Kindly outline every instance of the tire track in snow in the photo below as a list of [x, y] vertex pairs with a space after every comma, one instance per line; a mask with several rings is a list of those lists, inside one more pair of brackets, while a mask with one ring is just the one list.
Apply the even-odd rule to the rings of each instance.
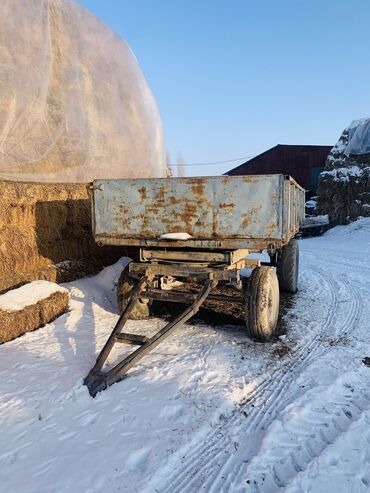
[[[360, 315], [360, 310], [359, 297], [352, 287], [346, 280], [340, 286], [345, 288], [346, 296], [350, 295], [350, 306], [343, 321], [339, 318], [339, 323], [334, 326], [335, 330], [332, 335], [340, 336], [344, 335], [354, 327]], [[263, 430], [271, 424], [274, 418], [278, 416], [289, 404], [295, 400], [296, 396], [289, 393], [286, 398], [279, 397], [273, 419], [270, 415], [265, 414], [257, 425], [254, 430], [246, 430], [246, 433], [251, 432], [252, 434], [258, 432], [263, 437]], [[318, 346], [308, 356], [305, 360], [306, 367], [311, 363], [312, 359], [317, 359], [331, 349], [326, 346]], [[283, 481], [280, 478], [282, 474], [278, 474], [277, 468], [274, 466], [270, 475], [274, 480], [275, 488], [283, 485]], [[291, 460], [293, 468], [293, 473], [296, 474], [301, 470], [303, 466]], [[309, 441], [306, 444], [307, 449], [312, 451], [312, 457], [316, 457], [314, 444]], [[324, 443], [325, 443], [325, 423], [320, 423], [321, 427], [319, 431]], [[286, 463], [281, 457], [289, 458], [284, 456], [284, 450], [287, 445], [293, 445], [289, 441], [284, 447], [282, 451], [280, 447], [280, 454], [279, 461]], [[329, 276], [328, 281], [332, 288], [335, 289], [339, 286]], [[241, 465], [237, 468], [245, 474], [248, 468]], [[338, 427], [337, 437], [341, 431]], [[263, 491], [268, 491], [265, 486]], [[315, 437], [311, 437], [314, 443]], [[319, 342], [322, 340], [319, 335]], [[340, 294], [343, 290], [342, 288], [339, 292]]]
[[[314, 333], [303, 339], [303, 343], [292, 352], [292, 358], [287, 361], [283, 361], [276, 370], [273, 379], [262, 379], [247, 400], [228, 418], [220, 425], [216, 426], [201, 442], [188, 449], [184, 460], [172, 469], [164, 488], [161, 487], [161, 492], [192, 491], [196, 490], [215, 491], [219, 489], [221, 478], [229, 477], [231, 471], [237, 474], [241, 474], [247, 463], [257, 452], [264, 435], [264, 429], [271, 424], [276, 417], [296, 396], [300, 391], [292, 378], [298, 375], [309, 365], [313, 358], [317, 358], [331, 348], [319, 346], [323, 335], [332, 334], [335, 327], [335, 334], [339, 335], [353, 326], [359, 315], [359, 305], [357, 297], [346, 282], [337, 283], [329, 274], [325, 276], [317, 269], [311, 267], [304, 273], [308, 277], [312, 275], [327, 285], [328, 293], [328, 309], [324, 321]], [[349, 295], [351, 305], [343, 322], [339, 323], [336, 319], [339, 300], [338, 293], [344, 291]], [[235, 449], [236, 443], [232, 437], [241, 435], [248, 438], [248, 442], [255, 442], [249, 449], [246, 457], [242, 458]], [[228, 488], [227, 482], [223, 481], [223, 488]], [[293, 392], [288, 391], [293, 386]], [[233, 482], [228, 482], [230, 488]], [[235, 472], [235, 467], [240, 470]]]
[[[305, 344], [301, 345], [295, 353], [293, 361], [289, 364], [281, 367], [277, 376], [278, 383], [271, 382], [272, 391], [271, 395], [265, 401], [264, 406], [253, 409], [250, 420], [250, 429], [261, 427], [273, 420], [275, 416], [279, 413], [281, 408], [285, 407], [287, 399], [290, 399], [290, 396], [284, 399], [281, 396], [293, 382], [292, 377], [293, 371], [295, 376], [308, 366], [310, 361], [318, 356], [318, 352], [325, 352], [328, 348], [323, 348], [319, 351], [319, 345], [322, 338], [322, 334], [331, 329], [334, 322], [339, 302], [338, 295], [337, 284], [332, 279], [329, 281], [321, 276], [327, 283], [330, 288], [330, 303], [328, 313], [320, 330], [320, 332], [316, 332]], [[317, 270], [316, 274], [321, 275]]]
[[[356, 395], [350, 386], [346, 389], [341, 385], [334, 384], [328, 387], [324, 393], [320, 395], [320, 407], [317, 409], [317, 401], [305, 408], [306, 416], [291, 414], [291, 421], [285, 424], [285, 428], [281, 433], [281, 439], [284, 445], [273, 449], [274, 443], [271, 444], [266, 457], [265, 455], [255, 456], [246, 467], [239, 467], [238, 471], [230, 481], [227, 489], [232, 490], [249, 480], [250, 487], [248, 491], [259, 493], [275, 492], [277, 488], [287, 487], [298, 475], [304, 475], [312, 462], [320, 458], [326, 449], [350, 430], [355, 423], [362, 418], [363, 413], [370, 410], [370, 393], [365, 384], [361, 389], [356, 388]], [[294, 436], [294, 440], [286, 440]], [[279, 441], [279, 434], [276, 440]]]
[[[361, 418], [364, 411], [370, 410], [370, 393], [366, 385], [356, 389], [356, 395], [352, 394], [353, 390], [345, 392], [342, 386], [333, 399], [332, 385], [326, 389], [324, 395], [320, 393], [320, 403], [322, 407], [318, 409], [314, 407], [310, 410], [310, 416], [302, 419], [294, 426], [290, 422], [285, 436], [294, 437], [294, 441], [285, 441], [283, 448], [279, 447], [275, 462], [267, 473], [266, 462], [266, 457], [257, 457], [264, 465], [258, 472], [254, 472], [255, 479], [251, 482], [252, 487], [250, 491], [260, 492], [275, 491], [277, 487], [285, 487], [299, 474], [303, 474], [312, 462], [318, 459], [323, 452], [334, 442], [350, 430], [351, 426]], [[346, 318], [336, 328], [334, 335], [341, 336], [351, 332], [360, 317], [362, 296], [353, 288], [349, 282], [345, 281], [347, 292], [352, 294], [351, 303]], [[318, 357], [327, 351], [323, 348], [315, 353], [314, 357]], [[243, 480], [240, 471], [233, 484]], [[248, 469], [253, 469], [253, 463], [243, 470], [244, 474], [248, 474]], [[300, 447], [297, 451], [297, 441]], [[311, 430], [308, 434], [307, 429]]]
[[[290, 367], [290, 373], [281, 374], [286, 370], [286, 366], [280, 369], [279, 374], [275, 373], [274, 380], [270, 383], [273, 388], [272, 393], [264, 402], [254, 407], [249, 415], [248, 425], [243, 424], [243, 428], [238, 433], [253, 440], [257, 445], [250, 450], [248, 454], [248, 458], [241, 459], [227, 442], [227, 435], [222, 443], [225, 448], [219, 449], [212, 460], [218, 462], [223, 465], [217, 469], [209, 470], [209, 464], [204, 464], [193, 477], [190, 483], [190, 489], [194, 487], [200, 488], [196, 481], [203, 474], [205, 478], [201, 487], [206, 491], [213, 491], [212, 485], [216, 485], [215, 492], [219, 486], [218, 478], [227, 476], [237, 463], [242, 468], [245, 460], [249, 460], [254, 455], [258, 452], [257, 448], [262, 441], [264, 435], [264, 431], [286, 406], [295, 399], [300, 390], [298, 387], [292, 393], [285, 395], [289, 388], [294, 382], [291, 377], [292, 370], [295, 377], [303, 368], [308, 366], [307, 361], [313, 357], [317, 357], [329, 349], [317, 347], [318, 351], [311, 350], [315, 343], [319, 344], [321, 340], [321, 333], [316, 335], [313, 339], [300, 348], [300, 353], [310, 347], [311, 351], [306, 358], [299, 360], [296, 359]], [[324, 324], [325, 329], [331, 329], [338, 304], [338, 297], [336, 296]], [[343, 322], [342, 327], [351, 327], [357, 318], [353, 315], [357, 312], [357, 308], [348, 311], [346, 320]], [[332, 287], [331, 293], [339, 294], [338, 284], [329, 279], [329, 283]], [[225, 451], [228, 447], [229, 452], [228, 457], [225, 457]], [[186, 488], [182, 485], [182, 491], [190, 491]], [[231, 419], [229, 426], [234, 426]], [[358, 306], [356, 298], [354, 305]], [[279, 381], [275, 386], [276, 380]]]
[[[209, 483], [212, 475], [210, 469], [210, 461], [214, 464], [219, 460], [221, 464], [226, 460], [225, 451], [229, 448], [232, 455], [234, 451], [233, 441], [229, 438], [228, 434], [223, 431], [216, 429], [212, 435], [187, 457], [187, 461], [182, 464], [182, 471], [175, 481], [170, 485], [169, 490], [176, 491], [186, 491], [196, 486], [193, 483], [199, 478], [206, 469], [207, 483]], [[252, 408], [248, 415], [249, 421], [253, 421], [256, 415], [260, 416], [261, 412], [266, 413], [266, 406], [271, 398], [273, 406], [284, 388], [289, 382], [290, 373], [296, 365], [301, 364], [301, 360], [308, 352], [315, 341], [316, 337], [313, 339], [308, 339], [299, 349], [297, 356], [294, 360], [290, 360], [279, 368], [273, 379], [267, 378], [254, 390], [254, 392], [242, 406], [241, 413], [243, 408]], [[323, 323], [324, 328], [331, 326], [335, 313], [338, 300], [336, 295], [337, 290], [329, 290], [329, 307], [328, 312]], [[227, 423], [222, 424], [220, 428], [229, 428], [234, 426], [234, 421], [240, 420], [240, 414], [233, 414]], [[193, 468], [195, 459], [198, 467], [197, 473], [192, 478], [191, 482], [185, 487], [189, 480], [188, 474]], [[271, 393], [266, 398], [267, 392]], [[264, 403], [259, 401], [264, 400]], [[262, 404], [265, 404], [262, 409]]]

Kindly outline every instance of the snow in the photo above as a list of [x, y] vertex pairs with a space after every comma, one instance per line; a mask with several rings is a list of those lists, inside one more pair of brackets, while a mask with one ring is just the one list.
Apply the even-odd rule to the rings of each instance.
[[321, 215], [305, 217], [301, 222], [301, 228], [303, 228], [307, 226], [316, 225], [326, 225], [330, 223], [329, 216], [330, 215], [324, 214], [326, 215]]
[[[29, 333], [0, 347], [2, 374], [0, 386], [0, 482], [2, 491], [15, 491], [19, 493], [60, 492], [215, 492], [305, 492], [328, 493], [368, 492], [370, 487], [370, 368], [361, 363], [363, 358], [370, 355], [370, 218], [362, 218], [349, 225], [333, 228], [322, 236], [300, 240], [301, 261], [300, 291], [288, 301], [283, 316], [285, 336], [273, 343], [261, 344], [247, 339], [243, 326], [214, 326], [192, 320], [181, 328], [131, 370], [129, 376], [92, 399], [82, 383], [118, 317], [114, 299], [114, 284], [128, 259], [124, 259], [93, 277], [66, 284], [71, 296], [70, 311], [40, 331]], [[150, 334], [163, 325], [163, 320], [153, 319], [147, 321], [129, 321], [127, 332]]]
[[358, 177], [362, 176], [363, 172], [364, 171], [357, 166], [351, 166], [349, 167], [343, 167], [334, 169], [329, 171], [325, 171], [321, 172], [321, 176], [331, 176], [333, 177], [335, 181], [339, 181], [348, 182], [351, 176], [352, 177]]
[[307, 208], [312, 208], [316, 207], [317, 203], [317, 202], [318, 201], [310, 199], [312, 200], [310, 200], [306, 201], [305, 206]]
[[187, 240], [193, 237], [189, 234], [184, 232], [179, 232], [177, 233], [166, 233], [161, 235], [160, 237], [161, 239], [172, 240]]
[[11, 290], [0, 296], [0, 310], [12, 312], [23, 310], [26, 306], [30, 306], [35, 304], [41, 300], [45, 299], [57, 292], [64, 292], [68, 293], [67, 289], [62, 287], [55, 283], [43, 280], [37, 280], [29, 283], [16, 289]]

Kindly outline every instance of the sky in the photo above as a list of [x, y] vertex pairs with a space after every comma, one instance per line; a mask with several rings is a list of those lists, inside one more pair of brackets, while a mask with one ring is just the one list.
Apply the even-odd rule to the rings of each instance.
[[[370, 2], [366, 0], [275, 0], [79, 0], [78, 2], [110, 26], [112, 30], [125, 39], [136, 56], [158, 104], [163, 124], [166, 146], [174, 163], [178, 152], [182, 154], [186, 163], [209, 163], [256, 155], [277, 144], [293, 144], [334, 145], [343, 129], [353, 120], [369, 115], [370, 64], [369, 59], [370, 35]], [[215, 175], [225, 172], [247, 160], [239, 159], [232, 162], [215, 165], [189, 166], [185, 168], [185, 175]]]

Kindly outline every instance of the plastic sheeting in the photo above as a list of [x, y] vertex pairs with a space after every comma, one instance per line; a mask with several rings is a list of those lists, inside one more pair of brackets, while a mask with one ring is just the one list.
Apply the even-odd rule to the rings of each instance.
[[126, 43], [95, 17], [80, 6], [67, 0], [0, 0], [0, 179], [59, 182], [86, 182], [98, 178], [129, 178], [162, 177], [166, 175], [165, 157], [161, 121], [155, 101], [135, 58]]
[[348, 143], [343, 153], [348, 157], [351, 155], [361, 155], [370, 153], [370, 119], [363, 119], [352, 122], [349, 128]]

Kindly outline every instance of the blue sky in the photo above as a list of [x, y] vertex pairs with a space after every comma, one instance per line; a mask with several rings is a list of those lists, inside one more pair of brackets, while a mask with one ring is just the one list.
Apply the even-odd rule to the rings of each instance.
[[[146, 78], [156, 98], [161, 114], [167, 147], [175, 161], [177, 152], [181, 152], [188, 164], [218, 161], [257, 154], [277, 144], [334, 144], [343, 128], [352, 120], [369, 115], [370, 64], [369, 59], [370, 37], [370, 3], [366, 0], [306, 0], [255, 1], [241, 0], [80, 0], [81, 4], [101, 19], [126, 40], [136, 55]], [[186, 175], [220, 174], [244, 161], [234, 163], [186, 168]]]

